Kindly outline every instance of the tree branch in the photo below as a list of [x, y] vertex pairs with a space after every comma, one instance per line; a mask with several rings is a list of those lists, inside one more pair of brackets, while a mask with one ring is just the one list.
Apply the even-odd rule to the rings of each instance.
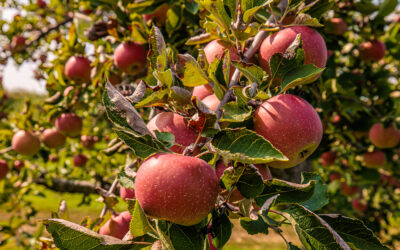
[[77, 180], [67, 180], [59, 178], [56, 178], [52, 179], [51, 183], [49, 183], [43, 178], [37, 178], [33, 180], [33, 182], [34, 183], [44, 186], [49, 189], [55, 191], [60, 192], [77, 193], [88, 194], [97, 193], [96, 188], [100, 186], [98, 185], [87, 181]]

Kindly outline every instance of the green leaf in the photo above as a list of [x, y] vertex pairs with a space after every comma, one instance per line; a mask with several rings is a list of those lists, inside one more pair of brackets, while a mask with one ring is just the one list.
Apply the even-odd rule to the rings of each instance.
[[376, 5], [369, 1], [366, 1], [362, 2], [355, 2], [354, 5], [357, 11], [361, 12], [362, 14], [369, 15], [373, 13], [374, 12], [379, 9]]
[[305, 184], [312, 180], [315, 180], [316, 182], [315, 190], [313, 195], [310, 199], [300, 204], [312, 211], [315, 211], [320, 209], [329, 203], [329, 200], [327, 191], [327, 187], [323, 182], [318, 174], [312, 173], [303, 172], [302, 175], [302, 184]]
[[238, 103], [236, 102], [232, 102], [225, 104], [223, 107], [224, 110], [223, 115], [220, 120], [222, 122], [242, 122], [252, 117], [252, 108], [248, 109], [247, 107], [240, 107]]
[[217, 133], [212, 140], [211, 143], [216, 152], [226, 159], [237, 161], [244, 163], [251, 163], [255, 164], [260, 163], [266, 163], [278, 160], [279, 161], [285, 161], [288, 159], [282, 153], [273, 147], [271, 143], [266, 140], [261, 136], [252, 131], [245, 128], [240, 128], [236, 129], [225, 129]]
[[132, 149], [135, 155], [144, 159], [154, 154], [162, 152], [168, 152], [165, 148], [163, 144], [154, 138], [153, 136], [149, 135], [138, 136], [128, 132], [124, 131], [116, 131], [116, 133], [121, 140], [128, 146]]
[[191, 2], [185, 1], [185, 9], [192, 14], [195, 15], [198, 13], [199, 9], [198, 3], [194, 2], [195, 1]]
[[171, 36], [171, 34], [180, 28], [183, 22], [183, 8], [179, 5], [173, 5], [173, 7], [168, 9], [167, 14], [166, 29], [168, 34]]
[[131, 218], [129, 229], [130, 227], [130, 232], [132, 236], [137, 237], [142, 236], [151, 231], [151, 228], [148, 221], [146, 216], [138, 201], [136, 200], [127, 200], [128, 205], [128, 209], [132, 216], [132, 220]]
[[195, 59], [189, 54], [179, 54], [178, 57], [180, 60], [184, 68], [184, 74], [181, 80], [184, 86], [191, 87], [199, 86], [201, 85], [208, 84], [209, 82], [207, 76], [203, 71]]
[[237, 86], [235, 86], [232, 88], [237, 99], [237, 102], [238, 106], [246, 108], [247, 106], [247, 104], [250, 99], [246, 97], [243, 93], [243, 87]]
[[319, 68], [315, 66], [312, 64], [308, 64], [301, 67], [294, 69], [286, 74], [284, 75], [281, 87], [281, 92], [284, 92], [291, 88], [293, 88], [296, 86], [311, 82], [314, 78], [315, 79], [317, 75], [321, 73], [326, 68]]
[[288, 242], [287, 245], [287, 250], [301, 250], [301, 249], [292, 243], [290, 242]]
[[267, 199], [262, 206], [260, 210], [260, 212], [263, 216], [267, 216], [268, 213], [271, 207], [272, 207], [279, 195], [280, 194], [277, 194]]
[[320, 217], [304, 207], [296, 204], [285, 210], [290, 216], [290, 220], [295, 230], [301, 241], [306, 249], [339, 249], [352, 250], [337, 232], [336, 232]]
[[336, 214], [328, 214], [324, 215], [319, 216], [328, 223], [353, 249], [389, 249], [381, 243], [371, 230], [366, 227], [362, 221], [355, 219]]
[[306, 0], [289, 0], [288, 4], [289, 6], [288, 5], [288, 10], [292, 10], [296, 9], [299, 5], [305, 1]]
[[232, 166], [225, 169], [223, 174], [220, 180], [224, 188], [229, 190], [232, 186], [233, 185], [238, 182], [238, 181], [245, 170], [245, 167], [240, 165], [241, 166], [237, 166], [233, 167]]
[[166, 239], [171, 244], [173, 248], [169, 248], [167, 249], [184, 250], [190, 249], [197, 250], [203, 250], [205, 235], [201, 233], [199, 229], [195, 226], [189, 226], [191, 227], [183, 226], [164, 221], [158, 220], [158, 227], [161, 232]]
[[310, 7], [307, 7], [301, 11], [303, 12], [307, 11], [307, 12], [309, 15], [318, 19], [320, 19], [323, 14], [328, 11], [332, 9], [335, 3], [334, 0], [326, 0], [322, 1], [319, 1], [315, 4]]
[[263, 178], [257, 168], [255, 167], [247, 166], [241, 176], [236, 185], [240, 193], [246, 198], [251, 199], [249, 198], [254, 198], [258, 195], [261, 194], [264, 188]]
[[395, 10], [397, 5], [398, 5], [398, 0], [384, 0], [383, 3], [380, 4], [379, 7], [378, 13], [375, 19], [382, 19], [387, 16]]
[[268, 224], [263, 220], [262, 216], [258, 215], [253, 215], [258, 217], [256, 218], [258, 219], [252, 219], [248, 217], [240, 218], [240, 225], [251, 235], [257, 234], [260, 233], [268, 235]]
[[156, 68], [160, 71], [164, 71], [166, 69], [167, 63], [167, 57], [166, 46], [164, 38], [161, 31], [160, 30], [157, 26], [153, 25], [149, 36], [150, 50], [150, 60], [152, 68]]
[[155, 132], [157, 139], [161, 142], [168, 148], [172, 147], [175, 143], [175, 137], [172, 133], [166, 132], [160, 132], [156, 130]]
[[165, 85], [169, 88], [172, 86], [173, 82], [173, 77], [171, 69], [169, 69], [165, 71], [161, 71], [155, 70], [153, 73], [153, 75], [161, 84], [158, 85], [161, 87], [164, 85]]
[[135, 188], [134, 183], [135, 178], [136, 176], [136, 172], [132, 170], [129, 166], [125, 166], [118, 174], [118, 181], [122, 187], [134, 189]]
[[[274, 1], [272, 0], [255, 1], [243, 0], [242, 1], [242, 10], [244, 13], [243, 17], [243, 21], [246, 23], [249, 23], [258, 10], [272, 3]], [[246, 3], [248, 4], [243, 4]]]
[[157, 91], [152, 93], [148, 96], [146, 97], [135, 105], [136, 108], [150, 107], [157, 106], [162, 106], [167, 103], [168, 103], [168, 98], [169, 90], [167, 89], [159, 91]]
[[264, 181], [264, 189], [261, 195], [257, 196], [255, 200], [256, 200], [257, 205], [262, 206], [266, 201], [268, 199], [272, 197], [277, 194], [280, 196], [276, 199], [276, 204], [281, 203], [287, 204], [303, 202], [311, 198], [314, 193], [315, 187], [317, 182], [313, 180], [306, 184], [298, 184], [289, 182], [282, 180], [274, 179]]
[[101, 235], [90, 230], [89, 229], [74, 223], [65, 220], [59, 219], [47, 219], [42, 221], [46, 227], [48, 232], [52, 235], [55, 245], [60, 249], [116, 249], [120, 250], [127, 249], [139, 249], [144, 247], [147, 245], [136, 245], [133, 243], [127, 241], [123, 241], [111, 236]]
[[239, 71], [243, 73], [243, 74], [250, 82], [254, 82], [258, 84], [259, 85], [261, 85], [266, 74], [262, 68], [256, 65], [252, 64], [248, 64], [241, 62], [237, 62], [233, 61], [232, 63], [235, 67], [239, 69]]
[[228, 217], [225, 213], [221, 215], [217, 215], [214, 211], [213, 214], [213, 219], [211, 229], [213, 232], [213, 236], [212, 242], [214, 246], [220, 249], [221, 248], [227, 243], [231, 236], [232, 232], [233, 225], [230, 221]]
[[197, 2], [205, 8], [210, 14], [208, 17], [218, 25], [219, 25], [223, 32], [224, 31], [229, 31], [230, 29], [231, 21], [232, 21], [225, 9], [225, 5], [224, 5], [223, 1], [219, 1], [201, 0], [197, 0]]

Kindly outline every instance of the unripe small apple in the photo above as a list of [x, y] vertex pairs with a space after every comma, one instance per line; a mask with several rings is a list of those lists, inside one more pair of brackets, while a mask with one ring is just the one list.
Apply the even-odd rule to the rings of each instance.
[[[295, 39], [298, 34], [301, 34], [301, 38], [303, 42], [303, 48], [305, 55], [305, 59], [304, 64], [312, 64], [319, 68], [323, 68], [326, 66], [327, 58], [327, 50], [325, 42], [322, 36], [316, 31], [308, 27], [304, 26], [296, 26], [294, 27], [286, 28], [274, 34], [267, 37], [262, 43], [259, 50], [260, 58], [260, 63], [263, 68], [271, 75], [271, 72], [269, 63], [272, 56], [277, 53], [284, 54], [289, 46], [290, 46]], [[312, 82], [317, 79], [319, 75], [305, 82], [304, 83]], [[275, 79], [280, 81], [280, 79]]]
[[129, 232], [129, 225], [131, 218], [129, 211], [125, 211], [117, 215], [112, 215], [112, 217], [100, 228], [99, 233], [99, 234], [112, 236], [116, 238], [123, 239], [125, 235]]
[[203, 100], [204, 98], [213, 94], [212, 90], [210, 90], [211, 87], [207, 84], [208, 85], [203, 85], [194, 87], [193, 90], [192, 96], [194, 96], [198, 98], [199, 100]]
[[132, 42], [126, 42], [118, 45], [114, 52], [114, 62], [117, 67], [122, 71], [128, 74], [132, 74], [133, 75], [141, 72], [146, 69], [147, 54], [146, 51], [140, 44]]
[[320, 161], [323, 166], [329, 166], [333, 165], [334, 161], [335, 163], [336, 156], [336, 152], [333, 152], [329, 151], [324, 153], [321, 155]]
[[151, 14], [144, 14], [142, 15], [143, 19], [147, 22], [152, 19], [155, 18], [157, 23], [160, 24], [164, 24], [166, 21], [167, 16], [167, 12], [169, 8], [169, 6], [168, 4], [164, 4], [157, 8], [155, 12]]
[[75, 114], [71, 113], [65, 113], [55, 119], [55, 125], [58, 131], [67, 136], [74, 137], [80, 135], [82, 129], [83, 123], [81, 118]]
[[341, 176], [339, 173], [333, 172], [335, 173], [331, 173], [329, 177], [329, 180], [332, 182], [338, 180], [340, 180]]
[[178, 114], [170, 112], [164, 112], [157, 115], [147, 123], [147, 128], [155, 134], [154, 130], [155, 131], [172, 133], [175, 137], [175, 143], [179, 145], [174, 145], [170, 148], [173, 152], [178, 153], [182, 153], [184, 150], [184, 148], [195, 142], [199, 134], [193, 128], [189, 127], [184, 117]]
[[216, 95], [215, 94], [211, 94], [213, 95], [210, 95], [204, 98], [202, 101], [209, 109], [215, 112], [216, 111], [218, 106], [220, 102], [220, 101]]
[[14, 52], [18, 52], [25, 48], [26, 44], [26, 40], [22, 35], [18, 35], [13, 37], [11, 42], [10, 49]]
[[363, 155], [363, 165], [367, 167], [373, 168], [377, 168], [382, 167], [386, 164], [386, 157], [385, 153], [379, 150], [376, 150], [372, 152], [368, 152]]
[[341, 185], [341, 193], [346, 196], [351, 196], [355, 194], [359, 191], [359, 187], [357, 186], [350, 186], [346, 183], [344, 181]]
[[83, 56], [72, 56], [67, 60], [64, 73], [70, 79], [78, 83], [89, 83], [91, 80], [91, 68], [90, 64], [91, 64], [90, 60]]
[[396, 146], [399, 143], [400, 139], [400, 131], [396, 129], [393, 125], [391, 125], [386, 128], [385, 129], [381, 123], [377, 123], [372, 126], [369, 132], [369, 138], [370, 140], [376, 147], [381, 148], [392, 148]]
[[79, 155], [75, 155], [73, 159], [74, 166], [78, 167], [82, 167], [86, 165], [87, 161], [88, 160], [86, 156], [82, 154], [77, 154]]
[[378, 40], [371, 40], [373, 41], [368, 41], [362, 42], [359, 48], [359, 51], [361, 60], [366, 61], [378, 61], [383, 58], [385, 54], [386, 48], [385, 44], [382, 41]]
[[66, 139], [64, 135], [59, 132], [58, 130], [54, 129], [47, 129], [43, 131], [41, 137], [43, 143], [49, 148], [58, 148], [62, 147], [65, 143]]
[[146, 214], [156, 219], [167, 220], [180, 225], [189, 226], [194, 225], [206, 218], [213, 208], [217, 199], [219, 188], [219, 181], [213, 168], [205, 161], [195, 157], [163, 153], [148, 158], [138, 169], [135, 182], [135, 194], [138, 201]]
[[120, 191], [119, 189], [120, 195], [120, 196], [123, 200], [130, 199], [134, 199], [135, 197], [135, 192], [134, 190], [129, 188], [125, 188], [121, 186], [120, 187]]
[[258, 134], [262, 136], [267, 140], [277, 149], [290, 159], [287, 161], [275, 161], [268, 164], [269, 166], [279, 168], [290, 168], [300, 163], [313, 153], [318, 146], [322, 138], [322, 124], [318, 114], [315, 110], [308, 102], [301, 98], [290, 94], [282, 94], [273, 97], [264, 102], [256, 111], [253, 117], [254, 121], [254, 131]]
[[9, 170], [9, 168], [7, 162], [4, 160], [0, 160], [0, 180], [4, 179], [6, 176]]
[[20, 160], [15, 160], [13, 164], [14, 168], [18, 170], [21, 170], [24, 166], [24, 162]]
[[328, 34], [332, 34], [340, 36], [344, 35], [347, 30], [347, 25], [343, 19], [341, 18], [331, 18], [327, 23], [325, 26], [325, 29]]
[[12, 142], [12, 148], [18, 153], [23, 155], [32, 156], [39, 152], [40, 146], [40, 141], [38, 137], [29, 131], [21, 130], [17, 132], [13, 135]]
[[352, 201], [352, 205], [353, 209], [361, 212], [365, 212], [367, 210], [368, 206], [368, 205], [363, 203], [356, 199], [355, 199], [353, 200]]

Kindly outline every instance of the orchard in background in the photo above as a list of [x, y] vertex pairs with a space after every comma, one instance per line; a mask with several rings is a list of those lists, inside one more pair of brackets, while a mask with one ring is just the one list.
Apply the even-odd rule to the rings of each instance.
[[[39, 0], [23, 4], [13, 1], [2, 1], [0, 7], [18, 10], [11, 22], [0, 21], [0, 81], [6, 64], [29, 62], [37, 66], [34, 77], [45, 82], [48, 96], [44, 98], [7, 93], [0, 87], [0, 210], [7, 213], [8, 223], [0, 223], [0, 245], [13, 244], [24, 248], [97, 249], [222, 249], [231, 237], [234, 220], [251, 235], [277, 232], [289, 249], [386, 249], [399, 247], [400, 142], [400, 62], [400, 25], [396, 12], [397, 0], [383, 0], [379, 5], [371, 1], [251, 0], [105, 1], [85, 1]], [[83, 194], [81, 204], [104, 203], [98, 218], [82, 218], [81, 225], [68, 221], [68, 200], [60, 202], [59, 211], [37, 221], [37, 211], [27, 197], [39, 194], [36, 189], [40, 185], [53, 191]], [[284, 237], [281, 227], [292, 224], [303, 246], [297, 246]], [[25, 225], [37, 225], [37, 233], [27, 232]], [[127, 204], [125, 211], [116, 211], [118, 202]], [[99, 195], [97, 202], [88, 198], [94, 193]]]

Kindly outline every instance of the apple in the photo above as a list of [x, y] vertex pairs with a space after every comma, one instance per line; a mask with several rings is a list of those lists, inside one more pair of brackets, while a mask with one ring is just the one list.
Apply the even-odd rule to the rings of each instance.
[[58, 148], [62, 147], [65, 143], [66, 139], [64, 135], [59, 132], [58, 130], [54, 129], [47, 129], [43, 131], [41, 137], [43, 143], [49, 148]]
[[43, 0], [37, 0], [37, 5], [40, 6], [38, 7], [43, 9], [47, 7], [47, 3]]
[[327, 23], [325, 26], [326, 33], [340, 36], [344, 35], [347, 30], [347, 25], [343, 19], [341, 18], [331, 18]]
[[115, 73], [110, 73], [109, 77], [108, 79], [110, 83], [114, 86], [121, 83], [122, 81], [121, 76]]
[[157, 115], [149, 121], [147, 125], [148, 129], [154, 133], [154, 136], [156, 130], [160, 132], [167, 132], [172, 133], [175, 137], [175, 143], [179, 145], [174, 145], [170, 148], [173, 152], [178, 153], [182, 153], [184, 150], [184, 148], [194, 143], [199, 135], [194, 129], [188, 126], [184, 117], [178, 114], [170, 112], [164, 112]]
[[359, 191], [359, 187], [357, 186], [350, 186], [346, 183], [344, 181], [341, 185], [341, 193], [346, 196], [351, 196], [355, 194]]
[[29, 131], [21, 130], [17, 132], [13, 135], [12, 142], [12, 148], [18, 153], [23, 155], [32, 156], [39, 152], [40, 146], [40, 141], [38, 137]]
[[166, 22], [167, 16], [167, 12], [169, 8], [168, 4], [163, 4], [155, 10], [155, 12], [151, 14], [144, 14], [142, 15], [143, 19], [147, 22], [155, 18], [158, 24], [163, 24]]
[[332, 123], [336, 123], [340, 122], [341, 118], [341, 116], [339, 115], [334, 115], [332, 118]]
[[59, 157], [57, 155], [53, 154], [49, 155], [49, 161], [55, 163], [53, 162], [58, 162], [59, 161]]
[[361, 212], [365, 212], [367, 210], [368, 206], [368, 205], [363, 203], [360, 201], [356, 199], [352, 200], [352, 205], [353, 209]]
[[91, 65], [90, 67], [91, 62], [90, 60], [83, 56], [72, 56], [67, 60], [64, 73], [69, 79], [74, 81], [78, 83], [89, 83], [91, 80]]
[[341, 176], [339, 173], [335, 172], [333, 173], [331, 173], [329, 177], [329, 180], [332, 182], [338, 180], [340, 180]]
[[394, 17], [393, 20], [394, 23], [400, 23], [400, 15], [398, 15]]
[[86, 156], [82, 154], [78, 154], [73, 157], [73, 160], [74, 166], [78, 167], [82, 167], [86, 165], [87, 161], [88, 160]]
[[323, 166], [329, 166], [333, 165], [334, 161], [335, 163], [336, 156], [336, 152], [333, 152], [329, 151], [324, 153], [321, 155], [320, 161]]
[[149, 158], [140, 166], [136, 176], [135, 185], [135, 193], [137, 200], [146, 214], [156, 219], [167, 220], [180, 225], [189, 226], [194, 225], [206, 218], [213, 208], [217, 199], [219, 188], [219, 181], [214, 170], [208, 163], [201, 159], [194, 157], [164, 153], [160, 153]]
[[130, 199], [134, 199], [135, 197], [135, 192], [134, 190], [129, 188], [125, 188], [121, 186], [120, 185], [119, 193], [120, 191], [120, 196], [123, 200]]
[[98, 137], [96, 136], [82, 135], [80, 139], [81, 139], [81, 144], [82, 142], [83, 147], [90, 149], [93, 148], [94, 144], [98, 141]]
[[269, 166], [279, 168], [289, 168], [294, 166], [305, 160], [309, 156], [313, 153], [318, 146], [322, 138], [322, 123], [316, 111], [308, 102], [301, 98], [290, 94], [282, 94], [273, 97], [264, 102], [256, 111], [253, 117], [254, 121], [254, 131], [258, 134], [262, 136], [289, 159], [288, 161], [275, 161], [268, 164]]
[[211, 94], [213, 95], [210, 95], [204, 98], [202, 101], [209, 109], [215, 112], [216, 111], [218, 106], [220, 102], [220, 101], [216, 95], [215, 94]]
[[6, 176], [9, 170], [9, 168], [7, 162], [4, 160], [0, 160], [0, 180], [4, 179]]
[[146, 68], [147, 54], [144, 48], [140, 44], [132, 42], [125, 42], [118, 45], [114, 52], [114, 62], [117, 67], [122, 71], [128, 74], [136, 74], [142, 72]]
[[391, 186], [396, 186], [397, 184], [397, 179], [395, 177], [387, 175], [388, 174], [382, 174], [381, 176], [381, 180], [382, 182], [386, 182]]
[[13, 52], [18, 52], [25, 48], [26, 44], [26, 39], [21, 35], [16, 35], [18, 36], [14, 36], [12, 39], [10, 47]]
[[58, 131], [67, 136], [74, 137], [80, 135], [82, 129], [83, 123], [81, 118], [75, 114], [71, 113], [65, 113], [55, 119], [55, 125]]
[[18, 170], [22, 169], [24, 166], [24, 162], [20, 160], [15, 160], [13, 164], [14, 168], [16, 168]]
[[[296, 26], [294, 27], [286, 28], [274, 34], [267, 37], [262, 43], [259, 51], [260, 59], [260, 63], [263, 68], [270, 74], [271, 73], [270, 68], [269, 62], [272, 56], [277, 53], [284, 54], [288, 48], [295, 39], [298, 34], [300, 34], [303, 42], [303, 47], [305, 55], [305, 64], [312, 64], [319, 68], [323, 68], [326, 66], [327, 56], [327, 50], [325, 42], [321, 35], [316, 31], [308, 27], [304, 26]], [[314, 78], [307, 81], [303, 83], [311, 82], [317, 79], [319, 75]]]
[[99, 233], [99, 234], [112, 236], [116, 238], [123, 239], [125, 235], [129, 232], [129, 225], [131, 220], [131, 216], [128, 210], [121, 213], [114, 215], [100, 228]]
[[192, 96], [194, 96], [198, 98], [199, 100], [203, 100], [204, 98], [213, 94], [212, 90], [210, 86], [211, 85], [206, 84], [206, 85], [197, 86], [193, 88]]
[[384, 57], [386, 49], [385, 45], [382, 41], [378, 40], [374, 40], [370, 41], [363, 41], [359, 47], [359, 51], [361, 60], [366, 61], [378, 61]]
[[376, 150], [372, 152], [368, 152], [363, 155], [363, 165], [367, 167], [376, 168], [383, 167], [386, 163], [386, 157], [385, 153], [379, 150]]
[[396, 146], [399, 143], [400, 139], [400, 131], [395, 128], [392, 124], [385, 128], [384, 129], [383, 124], [379, 123], [377, 123], [372, 126], [369, 131], [369, 138], [370, 140], [376, 147], [381, 148], [392, 148]]

